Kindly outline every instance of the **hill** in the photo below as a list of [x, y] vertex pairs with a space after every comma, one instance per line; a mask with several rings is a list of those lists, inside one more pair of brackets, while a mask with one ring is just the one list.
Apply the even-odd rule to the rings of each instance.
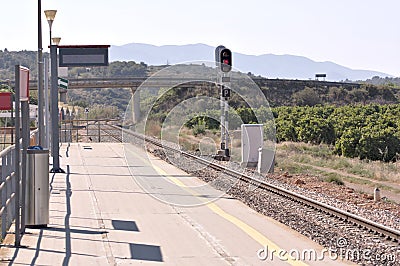
[[36, 77], [37, 73], [37, 51], [9, 51], [6, 49], [3, 51], [0, 50], [0, 80], [14, 79], [14, 68], [16, 64], [19, 64], [29, 68], [31, 70], [30, 77]]
[[[294, 105], [311, 105], [323, 104], [346, 105], [356, 103], [366, 104], [371, 103], [386, 104], [399, 103], [400, 91], [399, 87], [394, 84], [396, 80], [391, 78], [379, 79], [375, 77], [371, 80], [375, 83], [382, 82], [376, 85], [372, 85], [366, 84], [361, 86], [337, 87], [318, 86], [317, 84], [310, 84], [312, 81], [288, 80], [260, 80], [259, 85], [266, 96], [271, 106]], [[84, 107], [96, 105], [107, 106], [116, 106], [120, 112], [124, 111], [130, 99], [130, 89], [99, 89], [69, 90], [68, 95], [70, 103]], [[88, 68], [82, 67], [69, 69], [69, 78], [118, 77], [142, 77], [161, 67], [150, 67], [143, 62], [137, 63], [133, 61], [113, 61], [108, 67]], [[37, 53], [34, 51], [20, 51], [14, 52], [6, 51], [0, 51], [0, 83], [7, 83], [7, 79], [14, 79], [14, 64], [21, 64], [31, 68], [32, 72], [31, 78], [36, 78], [37, 61]], [[195, 59], [199, 59], [203, 56], [210, 56], [207, 46], [203, 45], [192, 45], [195, 47], [200, 47], [197, 54], [200, 57], [195, 58], [196, 55], [190, 55]], [[182, 92], [187, 97], [193, 97], [197, 94], [201, 95], [203, 88], [196, 88], [194, 91]], [[186, 46], [186, 50], [179, 55], [182, 60], [193, 47]], [[167, 101], [172, 103], [182, 98], [171, 92], [172, 98]], [[240, 102], [233, 97], [231, 103], [237, 106], [241, 106]], [[173, 50], [177, 47], [169, 47]], [[185, 67], [183, 71], [189, 71]], [[35, 92], [31, 96], [36, 97]]]
[[[307, 79], [314, 78], [316, 73], [326, 73], [328, 80], [336, 81], [347, 80], [365, 80], [375, 76], [386, 77], [391, 75], [375, 71], [365, 70], [356, 70], [330, 62], [316, 62], [305, 57], [292, 55], [277, 55], [271, 54], [257, 55], [249, 55], [233, 52], [233, 59], [234, 67], [245, 73], [249, 72], [269, 78]], [[111, 61], [120, 61], [133, 60], [137, 62], [144, 62], [149, 65], [158, 65], [173, 64], [190, 61], [214, 61], [214, 47], [203, 44], [171, 45], [158, 46], [138, 43], [132, 43], [120, 46], [112, 46], [110, 52]]]

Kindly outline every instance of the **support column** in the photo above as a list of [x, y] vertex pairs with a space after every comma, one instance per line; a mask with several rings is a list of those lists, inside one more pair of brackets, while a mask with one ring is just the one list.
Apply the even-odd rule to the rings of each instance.
[[140, 111], [140, 91], [135, 88], [131, 88], [132, 93], [133, 97], [132, 115], [133, 123], [135, 124], [139, 122], [141, 114]]
[[19, 183], [20, 185], [21, 166], [20, 168], [21, 152], [20, 153], [21, 145], [20, 141], [21, 133], [20, 128], [21, 122], [20, 117], [20, 86], [21, 88], [20, 79], [20, 66], [16, 64], [15, 69], [15, 128], [16, 132], [15, 134], [16, 138], [15, 143], [15, 158], [14, 162], [15, 172], [14, 182], [15, 186], [15, 195], [14, 199], [15, 205], [15, 246], [18, 247], [20, 246], [21, 235], [20, 234], [20, 221], [21, 223], [20, 214], [20, 196], [21, 192]]

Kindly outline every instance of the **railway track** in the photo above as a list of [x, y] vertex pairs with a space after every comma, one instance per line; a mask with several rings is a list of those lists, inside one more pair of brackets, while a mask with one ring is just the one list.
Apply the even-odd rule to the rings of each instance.
[[116, 141], [118, 142], [122, 142], [122, 133], [121, 128], [113, 125], [104, 124], [100, 126], [101, 133], [102, 132], [105, 134], [101, 134], [103, 137], [104, 139], [104, 136], [110, 137], [111, 139]]
[[386, 239], [391, 240], [396, 243], [400, 243], [400, 231], [384, 225], [375, 222], [362, 217], [317, 201], [313, 199], [304, 196], [297, 193], [252, 177], [248, 175], [228, 168], [218, 163], [210, 161], [189, 153], [161, 143], [161, 141], [133, 132], [129, 130], [123, 129], [123, 133], [145, 141], [160, 148], [176, 153], [180, 153], [180, 155], [195, 161], [213, 169], [235, 177], [244, 182], [249, 183], [280, 196], [301, 204], [324, 214], [335, 217], [341, 221], [374, 234]]

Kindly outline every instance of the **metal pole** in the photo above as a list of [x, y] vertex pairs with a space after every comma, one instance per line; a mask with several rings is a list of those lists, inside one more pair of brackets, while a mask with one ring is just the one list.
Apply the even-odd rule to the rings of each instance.
[[[227, 96], [226, 99], [224, 96], [224, 118], [225, 126], [224, 124], [225, 132], [225, 141], [224, 139], [225, 145], [225, 156], [228, 157], [230, 156], [229, 147], [229, 107], [228, 100]], [[230, 80], [230, 78], [229, 73], [224, 73], [223, 76], [224, 77], [229, 80]], [[224, 85], [225, 86], [229, 89], [230, 89], [230, 82], [226, 81]]]
[[49, 22], [49, 36], [50, 36], [49, 40], [49, 44], [52, 45], [52, 22], [53, 21]]
[[[62, 108], [57, 110], [59, 111], [58, 112], [59, 116], [58, 115], [59, 123], [59, 127], [58, 125], [59, 133], [59, 147], [61, 142], [63, 142], [62, 141], [62, 121], [63, 123], [62, 118]], [[61, 141], [60, 140], [61, 138]]]
[[20, 75], [19, 70], [20, 72], [20, 66], [16, 64], [15, 69], [15, 122], [16, 134], [15, 132], [16, 137], [15, 146], [15, 164], [14, 162], [15, 170], [15, 200], [15, 246], [18, 247], [20, 246], [20, 201], [19, 196], [20, 198], [20, 187], [19, 183], [20, 179], [20, 141], [19, 143], [21, 133], [20, 132]]
[[224, 103], [225, 111], [224, 109], [225, 117], [225, 127], [225, 156], [229, 157], [230, 156], [229, 151], [229, 128], [228, 130], [229, 124], [229, 107], [227, 97], [225, 100], [224, 98]]
[[100, 143], [101, 142], [101, 138], [100, 133], [101, 133], [100, 128], [100, 120], [98, 120], [98, 142]]
[[220, 145], [221, 150], [225, 150], [225, 127], [224, 129], [225, 123], [225, 114], [224, 110], [225, 106], [224, 102], [224, 98], [222, 94], [223, 86], [220, 81], [220, 104], [221, 116], [220, 120], [221, 132], [221, 147]]
[[223, 153], [223, 160], [229, 160], [230, 155], [229, 146], [229, 131], [228, 129], [229, 125], [228, 121], [229, 115], [228, 117], [229, 111], [228, 98], [224, 97], [223, 93], [225, 86], [229, 88], [230, 88], [229, 84], [231, 83], [225, 80], [229, 80], [229, 76], [227, 74], [223, 73], [219, 73], [218, 78], [218, 83], [220, 87], [220, 109], [221, 115], [220, 119], [221, 133], [221, 144], [220, 148]]
[[45, 76], [44, 83], [44, 97], [45, 115], [44, 113], [45, 121], [45, 126], [46, 124], [45, 131], [46, 132], [45, 137], [44, 148], [49, 149], [50, 143], [50, 126], [49, 107], [49, 98], [48, 94], [49, 84], [49, 58], [46, 57], [44, 60], [45, 71], [44, 78]]
[[3, 128], [4, 128], [3, 139], [3, 148], [1, 149], [5, 149], [6, 145], [5, 147], [6, 143], [7, 137], [7, 125], [8, 121], [7, 120], [7, 116], [5, 119], [5, 124]]
[[[12, 169], [10, 169], [10, 165], [12, 167], [10, 164], [10, 156], [14, 156], [13, 152], [11, 150], [11, 152], [1, 158], [2, 171], [1, 172], [1, 182], [5, 184], [6, 178], [8, 173], [12, 172]], [[0, 196], [1, 196], [1, 205], [2, 207], [6, 205], [7, 197], [7, 186], [5, 185]], [[1, 227], [1, 235], [2, 239], [4, 239], [8, 228], [7, 227], [6, 222], [2, 222]], [[6, 221], [7, 217], [7, 212], [5, 211], [4, 210], [1, 216], [2, 221]]]
[[22, 170], [21, 187], [22, 185], [21, 196], [21, 233], [24, 233], [25, 229], [25, 205], [27, 170], [27, 149], [29, 145], [30, 134], [29, 119], [29, 101], [22, 101], [21, 104], [22, 129], [22, 161], [21, 166]]
[[[10, 98], [11, 104], [11, 119], [10, 123], [11, 131], [11, 145], [15, 144], [14, 143], [14, 131], [13, 127], [15, 126], [14, 119], [14, 114], [13, 110], [14, 111], [13, 102], [13, 98], [12, 94]], [[11, 81], [12, 80], [8, 80], [8, 84], [11, 91], [12, 90]]]
[[50, 45], [51, 63], [51, 107], [52, 141], [53, 167], [51, 170], [52, 173], [65, 173], [65, 171], [60, 168], [59, 157], [59, 128], [58, 105], [58, 74], [57, 51], [57, 45]]
[[64, 125], [64, 141], [66, 144], [67, 140], [67, 124], [65, 120], [63, 121]]
[[41, 0], [38, 0], [38, 122], [39, 126], [38, 135], [39, 136], [38, 141], [39, 146], [42, 146], [44, 142], [44, 125], [43, 104], [43, 56], [42, 49], [43, 51], [42, 44], [42, 33], [41, 12]]

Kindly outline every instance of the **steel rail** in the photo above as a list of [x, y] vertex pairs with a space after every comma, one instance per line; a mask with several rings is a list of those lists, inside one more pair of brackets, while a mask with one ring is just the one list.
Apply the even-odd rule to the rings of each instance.
[[[119, 129], [117, 130], [121, 131], [121, 128], [113, 125], [101, 125], [100, 130], [101, 128], [101, 131], [105, 132], [107, 136], [111, 137], [115, 139], [119, 142], [123, 142], [122, 138], [122, 134], [120, 135], [116, 135], [115, 132], [114, 133], [111, 131]], [[103, 127], [107, 126], [113, 129], [106, 129]]]

